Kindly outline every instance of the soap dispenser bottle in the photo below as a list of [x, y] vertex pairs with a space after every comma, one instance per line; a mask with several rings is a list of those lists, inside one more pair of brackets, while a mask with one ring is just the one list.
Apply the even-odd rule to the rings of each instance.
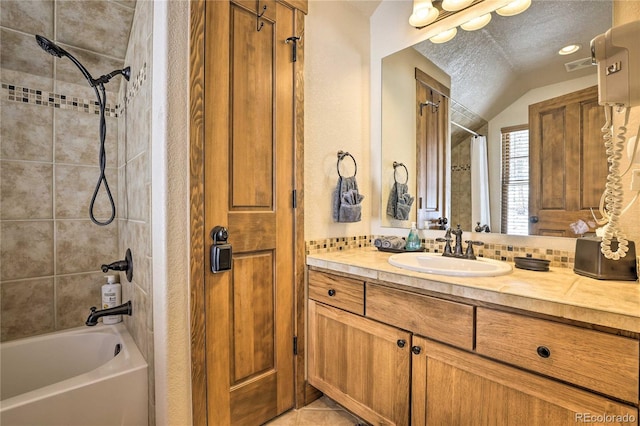
[[407, 251], [416, 251], [421, 249], [421, 243], [420, 238], [418, 232], [416, 228], [416, 222], [412, 222], [411, 229], [407, 238], [405, 247]]
[[[112, 308], [121, 305], [121, 284], [117, 280], [117, 275], [106, 275], [107, 283], [102, 286], [102, 309]], [[122, 321], [122, 315], [103, 316], [103, 324], [115, 324]]]

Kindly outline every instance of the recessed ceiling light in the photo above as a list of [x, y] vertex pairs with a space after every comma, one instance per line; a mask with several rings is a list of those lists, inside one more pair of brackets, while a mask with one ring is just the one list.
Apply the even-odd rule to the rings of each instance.
[[570, 44], [560, 49], [558, 53], [561, 55], [568, 55], [576, 52], [581, 49], [581, 45], [579, 44]]
[[474, 18], [463, 24], [459, 26], [466, 31], [474, 31], [482, 28], [488, 24], [491, 20], [491, 13], [487, 13], [487, 14]]
[[455, 27], [448, 30], [442, 32], [428, 39], [432, 42], [437, 44], [444, 43], [454, 38], [457, 33], [457, 28]]

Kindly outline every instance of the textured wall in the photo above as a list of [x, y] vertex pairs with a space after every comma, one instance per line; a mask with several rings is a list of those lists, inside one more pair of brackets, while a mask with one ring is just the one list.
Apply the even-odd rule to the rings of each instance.
[[[369, 234], [372, 204], [379, 205], [381, 199], [372, 194], [370, 177], [371, 173], [369, 150], [369, 30], [368, 19], [346, 2], [332, 1], [310, 1], [305, 33], [305, 234], [306, 240], [338, 236]], [[358, 171], [356, 176], [361, 194], [365, 195], [362, 210], [362, 221], [353, 223], [334, 223], [332, 219], [331, 197], [338, 178], [336, 167], [338, 150], [349, 151], [357, 159]], [[343, 174], [353, 173], [353, 165], [347, 160], [348, 165]]]

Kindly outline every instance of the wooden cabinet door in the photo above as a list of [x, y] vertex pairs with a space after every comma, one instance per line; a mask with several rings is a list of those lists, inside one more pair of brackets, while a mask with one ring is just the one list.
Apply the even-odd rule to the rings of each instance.
[[582, 423], [638, 425], [638, 409], [568, 385], [548, 379], [425, 339], [414, 337], [413, 345], [420, 348], [420, 353], [412, 358], [412, 425], [511, 425], [548, 426], [574, 425]]
[[331, 307], [309, 300], [308, 365], [308, 382], [357, 415], [373, 424], [396, 425], [407, 425], [409, 421], [410, 359], [411, 335], [407, 332]]
[[290, 45], [284, 41], [295, 34], [295, 11], [283, 3], [270, 0], [261, 2], [241, 1], [206, 1], [205, 49], [204, 184], [206, 249], [213, 243], [208, 233], [217, 225], [228, 227], [228, 242], [233, 246], [232, 270], [218, 273], [205, 272], [205, 335], [207, 387], [206, 392], [208, 425], [261, 424], [294, 406], [294, 356], [293, 352], [294, 306], [294, 211], [292, 197], [295, 181], [294, 92], [294, 66]]
[[534, 235], [569, 237], [576, 237], [569, 225], [581, 219], [586, 222], [594, 220], [589, 209], [593, 208], [597, 211], [608, 173], [607, 159], [601, 129], [605, 123], [604, 108], [597, 103], [597, 86], [534, 104], [529, 106], [530, 144], [530, 180], [529, 213], [530, 217], [529, 234]]

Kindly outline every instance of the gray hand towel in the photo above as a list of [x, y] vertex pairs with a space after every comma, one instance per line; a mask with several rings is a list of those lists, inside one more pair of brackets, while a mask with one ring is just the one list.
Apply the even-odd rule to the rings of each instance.
[[338, 182], [333, 194], [333, 219], [337, 222], [356, 222], [361, 220], [361, 203], [364, 198], [364, 196], [358, 193], [358, 186], [354, 176], [350, 177], [339, 177]]
[[412, 204], [415, 198], [408, 193], [408, 187], [406, 184], [395, 182], [390, 192], [390, 193], [387, 205], [387, 215], [398, 220], [408, 220]]
[[405, 248], [406, 242], [403, 238], [399, 237], [386, 237], [382, 239], [382, 248], [389, 248], [396, 249], [400, 250]]

